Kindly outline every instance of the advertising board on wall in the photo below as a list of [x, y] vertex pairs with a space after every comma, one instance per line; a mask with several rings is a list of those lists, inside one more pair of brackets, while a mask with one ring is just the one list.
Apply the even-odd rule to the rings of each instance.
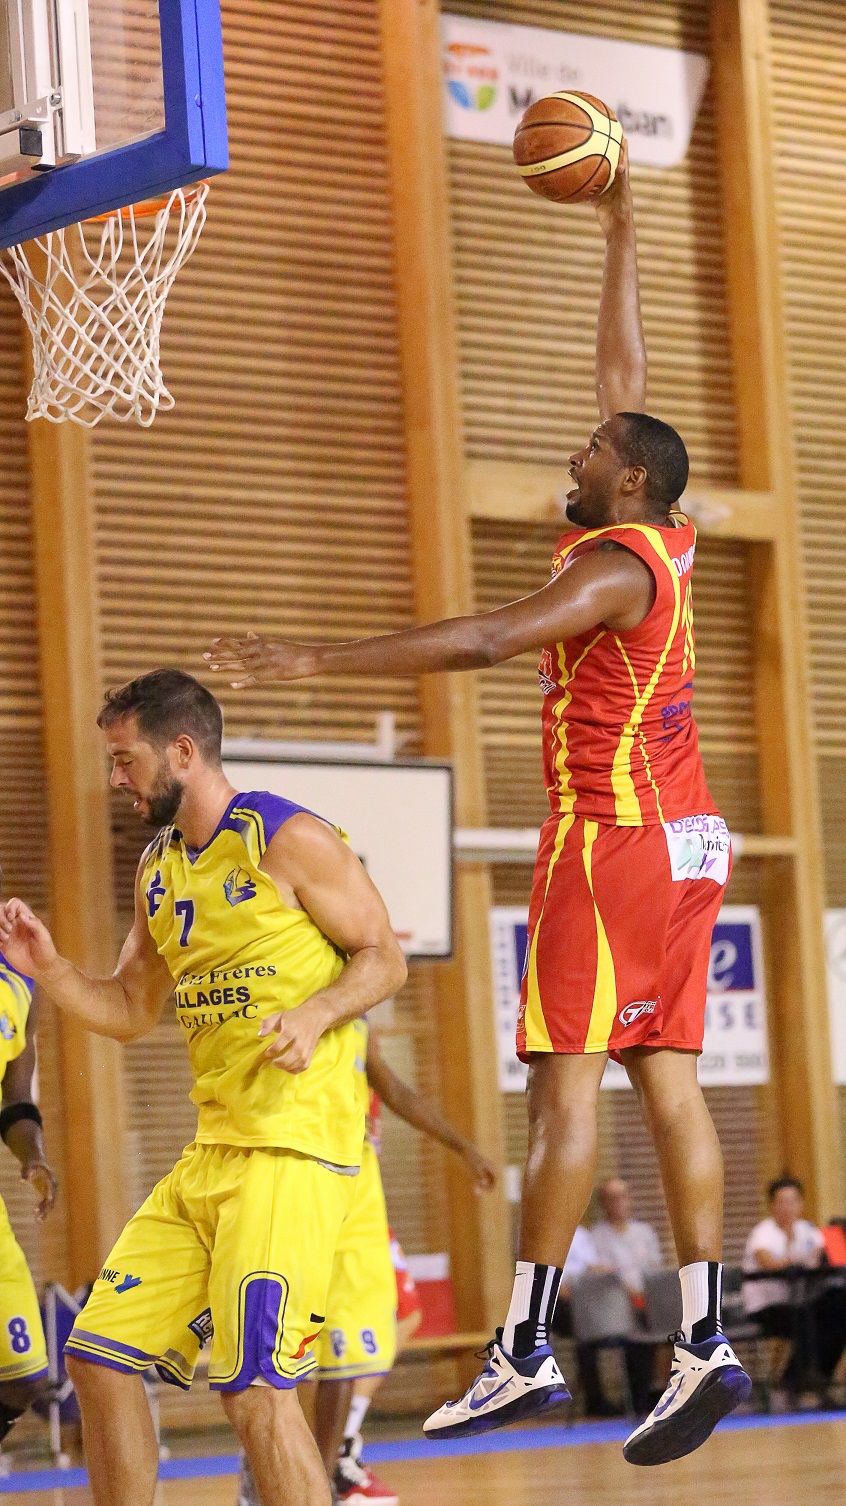
[[[701, 1086], [732, 1086], [760, 1084], [768, 1081], [769, 1069], [760, 923], [757, 906], [724, 905], [713, 931], [709, 971], [704, 1044], [697, 1068]], [[525, 906], [495, 907], [489, 912], [498, 1043], [500, 1090], [510, 1092], [524, 1091], [527, 1070], [515, 1056], [515, 1030], [527, 941], [527, 912]], [[630, 1083], [622, 1066], [609, 1060], [603, 1078], [603, 1089], [628, 1088]], [[846, 975], [844, 979], [844, 1017], [846, 1013]]]
[[708, 75], [708, 58], [694, 53], [618, 40], [446, 14], [442, 17], [445, 131], [450, 137], [510, 146], [518, 121], [529, 105], [544, 95], [563, 89], [587, 92], [604, 100], [616, 114], [628, 138], [632, 161], [670, 168], [684, 159]]

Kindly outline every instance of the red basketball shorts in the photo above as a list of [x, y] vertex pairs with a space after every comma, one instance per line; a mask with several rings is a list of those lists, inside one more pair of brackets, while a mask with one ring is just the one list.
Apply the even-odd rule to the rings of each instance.
[[616, 1053], [630, 1046], [659, 1046], [699, 1052], [702, 1046], [711, 936], [731, 869], [730, 837], [719, 816], [706, 815], [645, 827], [610, 826], [569, 815], [549, 817], [542, 828], [530, 903], [527, 952], [517, 1030], [517, 1052], [523, 1061], [534, 1051], [568, 1054]]

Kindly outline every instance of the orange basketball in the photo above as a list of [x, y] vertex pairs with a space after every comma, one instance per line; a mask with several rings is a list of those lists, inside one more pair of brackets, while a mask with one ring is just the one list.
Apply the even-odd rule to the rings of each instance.
[[561, 91], [537, 100], [523, 115], [515, 133], [513, 148], [515, 162], [526, 183], [535, 192], [556, 202], [577, 203], [593, 199], [611, 184], [617, 169], [622, 141], [622, 129], [614, 113], [600, 100], [589, 94], [572, 91]]

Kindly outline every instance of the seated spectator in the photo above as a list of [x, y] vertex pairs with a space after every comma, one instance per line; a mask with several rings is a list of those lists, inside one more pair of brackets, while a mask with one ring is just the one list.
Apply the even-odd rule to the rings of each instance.
[[[631, 1218], [631, 1196], [626, 1182], [619, 1178], [611, 1178], [599, 1187], [598, 1198], [604, 1217], [590, 1230], [599, 1267], [616, 1272], [627, 1289], [635, 1310], [642, 1311], [645, 1305], [644, 1277], [647, 1272], [660, 1269], [663, 1263], [659, 1241], [651, 1225]], [[637, 1414], [649, 1412], [653, 1399], [653, 1349], [647, 1345], [632, 1342], [624, 1345], [623, 1350], [634, 1409]], [[601, 1393], [594, 1391], [588, 1379], [591, 1368], [596, 1375], [596, 1352], [593, 1346], [580, 1345], [579, 1365], [583, 1375], [586, 1397], [597, 1401], [599, 1415], [607, 1415], [611, 1409]]]
[[790, 1352], [780, 1380], [784, 1388], [794, 1394], [808, 1387], [815, 1377], [828, 1384], [846, 1343], [846, 1294], [841, 1286], [814, 1285], [807, 1290], [776, 1273], [804, 1268], [813, 1269], [825, 1263], [825, 1240], [822, 1231], [803, 1217], [803, 1185], [795, 1178], [784, 1176], [771, 1183], [768, 1189], [769, 1216], [756, 1225], [750, 1234], [745, 1247], [743, 1267], [747, 1273], [773, 1272], [772, 1280], [763, 1277], [744, 1283], [743, 1296], [746, 1311], [759, 1325], [765, 1336], [790, 1341]]
[[[554, 1333], [562, 1337], [573, 1338], [571, 1303], [572, 1291], [582, 1277], [592, 1272], [601, 1272], [606, 1269], [599, 1260], [591, 1232], [581, 1224], [576, 1230], [564, 1265], [561, 1285], [551, 1325]], [[601, 1417], [621, 1415], [622, 1409], [614, 1405], [605, 1394], [599, 1372], [596, 1346], [578, 1342], [575, 1346], [576, 1365], [579, 1384], [584, 1400], [585, 1411], [588, 1416]]]
[[593, 1226], [592, 1232], [595, 1249], [604, 1268], [616, 1271], [627, 1288], [635, 1307], [642, 1309], [644, 1305], [644, 1275], [648, 1272], [660, 1269], [663, 1263], [658, 1236], [649, 1224], [631, 1218], [631, 1199], [628, 1185], [621, 1178], [611, 1178], [600, 1186], [598, 1197], [604, 1217]]

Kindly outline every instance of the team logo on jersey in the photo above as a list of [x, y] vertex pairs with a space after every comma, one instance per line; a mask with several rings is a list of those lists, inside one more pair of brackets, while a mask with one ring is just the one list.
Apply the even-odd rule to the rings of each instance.
[[151, 918], [156, 914], [167, 891], [161, 880], [161, 870], [157, 869], [149, 886], [146, 891], [146, 897], [148, 908], [148, 913]]
[[545, 648], [542, 653], [538, 671], [538, 677], [541, 689], [546, 696], [553, 693], [557, 687], [554, 678], [554, 665], [552, 652], [549, 648]]
[[241, 903], [255, 898], [257, 891], [255, 880], [244, 870], [240, 868], [235, 868], [229, 873], [224, 881], [224, 891], [228, 904], [233, 907]]
[[17, 1027], [5, 1011], [0, 1017], [0, 1037], [7, 1041], [13, 1040], [17, 1033]]
[[654, 1014], [660, 1000], [649, 1000], [647, 1001], [636, 1001], [624, 1007], [619, 1013], [618, 1018], [621, 1024], [625, 1027], [629, 1026], [642, 1016]]

